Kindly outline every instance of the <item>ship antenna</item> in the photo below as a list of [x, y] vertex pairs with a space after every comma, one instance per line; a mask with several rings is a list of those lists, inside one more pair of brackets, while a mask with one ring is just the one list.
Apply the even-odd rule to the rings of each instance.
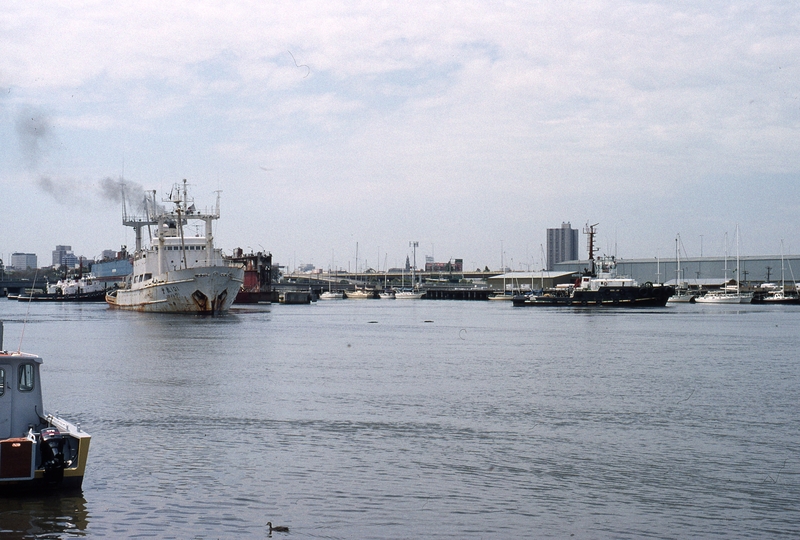
[[594, 237], [596, 233], [595, 227], [600, 223], [598, 223], [591, 225], [587, 224], [584, 229], [584, 234], [588, 235], [588, 253], [590, 261], [592, 276], [595, 272], [594, 253], [598, 250], [594, 246]]

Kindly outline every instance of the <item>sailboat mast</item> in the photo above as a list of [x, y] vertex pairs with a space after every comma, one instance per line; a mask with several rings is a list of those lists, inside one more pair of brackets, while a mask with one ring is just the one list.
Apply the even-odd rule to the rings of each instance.
[[415, 276], [416, 258], [415, 254], [416, 252], [416, 248], [420, 242], [417, 241], [410, 241], [408, 246], [413, 248], [413, 262], [411, 270], [412, 274], [411, 279], [412, 289], [416, 288], [415, 280]]

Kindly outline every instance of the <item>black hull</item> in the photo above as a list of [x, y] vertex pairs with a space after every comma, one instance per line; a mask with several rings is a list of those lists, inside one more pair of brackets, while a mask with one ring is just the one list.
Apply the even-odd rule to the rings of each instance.
[[21, 302], [33, 301], [36, 302], [40, 301], [47, 302], [105, 302], [106, 290], [94, 292], [74, 294], [70, 295], [54, 294], [48, 294], [44, 293], [31, 295], [20, 295], [17, 299]]
[[602, 287], [598, 290], [575, 290], [570, 296], [542, 295], [529, 298], [525, 297], [516, 297], [513, 301], [513, 306], [566, 307], [664, 307], [669, 299], [674, 293], [674, 287], [668, 286], [638, 286], [636, 287]]
[[277, 291], [239, 291], [233, 304], [247, 304], [268, 303], [279, 302], [279, 297]]

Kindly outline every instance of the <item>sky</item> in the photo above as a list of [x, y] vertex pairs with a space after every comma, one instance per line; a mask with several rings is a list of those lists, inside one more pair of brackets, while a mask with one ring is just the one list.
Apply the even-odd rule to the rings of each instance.
[[278, 265], [354, 269], [402, 266], [417, 241], [416, 261], [462, 259], [466, 268], [542, 269], [546, 230], [570, 221], [574, 229], [597, 223], [599, 252], [624, 258], [673, 257], [678, 234], [686, 257], [734, 254], [737, 225], [741, 255], [800, 254], [800, 12], [793, 1], [650, 1], [320, 2], [316, 1], [158, 2], [33, 2], [8, 0], [0, 3], [0, 256], [8, 265], [12, 252], [37, 253], [40, 265], [48, 265], [55, 245], [71, 245], [75, 254], [93, 258], [134, 242], [132, 229], [122, 226], [121, 181], [130, 195], [150, 189], [165, 197], [174, 183], [187, 179], [197, 207], [212, 207], [220, 191], [221, 214], [214, 231], [219, 248], [270, 251]]

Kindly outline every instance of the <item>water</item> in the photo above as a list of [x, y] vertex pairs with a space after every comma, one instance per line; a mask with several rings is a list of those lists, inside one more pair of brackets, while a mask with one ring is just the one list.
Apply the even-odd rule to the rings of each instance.
[[0, 534], [4, 538], [266, 538], [266, 521], [291, 527], [286, 538], [601, 538], [755, 538], [800, 536], [800, 386], [797, 354], [799, 307], [684, 305], [648, 310], [574, 310], [515, 308], [504, 302], [394, 301], [331, 301], [309, 306], [269, 306], [238, 309], [219, 319], [109, 311], [104, 305], [27, 304], [0, 300], [0, 318], [5, 320], [5, 349], [17, 349], [28, 309], [22, 349], [42, 355], [45, 406], [81, 423], [94, 436], [82, 496], [0, 500]]

